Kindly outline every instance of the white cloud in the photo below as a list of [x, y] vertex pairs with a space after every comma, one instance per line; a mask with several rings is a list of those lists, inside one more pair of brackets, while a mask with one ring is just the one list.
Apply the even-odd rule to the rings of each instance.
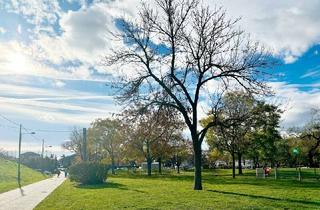
[[34, 30], [35, 34], [47, 29], [49, 24], [52, 26], [58, 19], [58, 17], [61, 13], [58, 1], [56, 0], [27, 0], [29, 1], [23, 0], [6, 0], [0, 2], [0, 8], [5, 8], [7, 12], [12, 12], [23, 16], [25, 20], [35, 26]]
[[215, 3], [221, 4], [226, 8], [229, 15], [235, 17], [242, 17], [240, 24], [246, 31], [251, 33], [255, 38], [262, 41], [267, 46], [273, 49], [278, 54], [282, 54], [286, 61], [287, 62], [293, 62], [295, 58], [300, 56], [311, 46], [320, 42], [320, 15], [319, 11], [320, 7], [320, 1], [316, 0], [309, 0], [308, 2], [292, 0], [271, 0], [267, 1], [259, 0], [240, 0], [236, 1], [220, 0], [216, 1], [208, 0], [212, 5]]
[[18, 34], [21, 34], [22, 30], [22, 27], [20, 23], [19, 25], [18, 25], [16, 30]]
[[[60, 57], [59, 51], [65, 46], [63, 45], [59, 46], [58, 43], [48, 44], [47, 43], [47, 47], [53, 46], [54, 50], [58, 50], [55, 52], [52, 51], [44, 53], [41, 49], [36, 46], [25, 45], [15, 41], [8, 42], [0, 42], [0, 54], [3, 55], [0, 59], [0, 75], [25, 75], [41, 77], [50, 78], [58, 80], [87, 80], [104, 81], [107, 79], [102, 77], [98, 78], [94, 77], [89, 70], [91, 65], [88, 63], [83, 64], [79, 66], [63, 66], [59, 67], [51, 66], [45, 63], [48, 59], [54, 62], [56, 58], [58, 64], [62, 61], [63, 57]], [[77, 52], [72, 50], [70, 51], [65, 51], [66, 53], [71, 52]], [[74, 59], [78, 56], [73, 56], [72, 59]], [[48, 38], [48, 43], [51, 41]]]
[[7, 31], [5, 28], [1, 27], [0, 28], [0, 34], [5, 34]]
[[300, 77], [301, 78], [316, 77], [320, 75], [320, 65], [316, 66], [313, 68], [307, 70], [305, 74]]
[[[2, 113], [11, 113], [16, 115], [18, 114], [33, 120], [53, 123], [57, 123], [61, 122], [69, 124], [88, 124], [96, 118], [109, 116], [113, 113], [117, 113], [119, 111], [118, 107], [114, 104], [112, 96], [98, 95], [82, 92], [66, 90], [63, 93], [59, 91], [52, 89], [33, 88], [31, 87], [11, 85], [1, 84], [0, 87], [0, 92], [5, 94], [0, 94], [0, 109]], [[100, 102], [95, 102], [93, 101], [98, 99]]]
[[65, 83], [59, 80], [55, 81], [54, 85], [59, 88], [61, 88], [65, 86]]
[[85, 51], [89, 54], [93, 53], [98, 50], [105, 49], [107, 42], [105, 38], [108, 27], [112, 26], [112, 17], [105, 12], [102, 6], [98, 5], [88, 8], [84, 8], [78, 11], [70, 11], [62, 16], [60, 22], [61, 27], [64, 32], [63, 37], [68, 45], [75, 49]]
[[[306, 123], [311, 119], [311, 114], [310, 112], [311, 108], [320, 108], [320, 92], [317, 85], [296, 85], [288, 84], [284, 82], [274, 82], [270, 84], [275, 91], [277, 97], [281, 104], [281, 108], [285, 111], [282, 115], [282, 127], [287, 128], [297, 126], [302, 126]], [[300, 88], [302, 87], [307, 87], [312, 89], [309, 91], [301, 91]]]
[[284, 61], [286, 65], [287, 64], [294, 63], [298, 58], [296, 56], [290, 55], [288, 55], [284, 57]]
[[[95, 1], [89, 6], [81, 2], [82, 6], [80, 10], [74, 11], [62, 12], [57, 1], [41, 0], [43, 1], [33, 0], [28, 1], [16, 0], [1, 2], [0, 4], [9, 11], [23, 15], [27, 21], [35, 25], [39, 29], [34, 30], [33, 41], [28, 47], [32, 49], [35, 57], [38, 61], [47, 60], [55, 64], [60, 64], [66, 60], [80, 60], [87, 69], [90, 66], [97, 66], [102, 56], [108, 52], [108, 49], [118, 47], [112, 40], [108, 34], [108, 30], [115, 31], [114, 18], [124, 16], [134, 20], [137, 16], [138, 9], [140, 6], [140, 0]], [[318, 10], [320, 7], [320, 2], [316, 0], [310, 0], [307, 4], [303, 2], [291, 0], [276, 1], [248, 0], [229, 1], [225, 0], [205, 0], [209, 5], [213, 7], [215, 3], [222, 5], [227, 9], [227, 13], [233, 17], [243, 17], [239, 25], [249, 32], [256, 38], [274, 50], [276, 54], [281, 55], [286, 63], [292, 63], [313, 44], [319, 43], [320, 39], [320, 16]], [[59, 17], [62, 34], [60, 35], [49, 36], [45, 33], [40, 33], [41, 30], [49, 31], [53, 34], [52, 24], [57, 22]], [[82, 78], [88, 78], [91, 73], [87, 70], [81, 69], [81, 72], [75, 71], [74, 73]], [[145, 1], [153, 6], [153, 1]], [[47, 68], [44, 65], [40, 68]]]

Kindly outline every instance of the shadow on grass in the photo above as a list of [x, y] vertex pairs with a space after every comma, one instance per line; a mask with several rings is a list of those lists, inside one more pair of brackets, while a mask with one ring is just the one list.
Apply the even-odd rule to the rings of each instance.
[[113, 182], [108, 182], [101, 184], [87, 185], [83, 185], [79, 184], [74, 186], [77, 188], [89, 190], [93, 190], [108, 189], [115, 189], [124, 190], [128, 190], [139, 193], [145, 193], [145, 192], [140, 190], [134, 189], [130, 189], [125, 185]]
[[121, 174], [110, 176], [111, 177], [118, 178], [137, 179], [153, 180], [157, 180], [162, 179], [160, 180], [177, 181], [191, 181], [194, 179], [193, 174], [191, 175], [175, 174], [171, 173], [157, 174], [153, 174], [150, 176], [143, 174], [135, 173], [137, 174]]
[[[218, 185], [244, 185], [261, 186], [271, 188], [280, 188], [287, 187], [289, 191], [291, 187], [292, 188], [300, 188], [309, 189], [320, 188], [320, 182], [316, 180], [304, 180], [300, 183], [298, 180], [288, 179], [281, 179], [275, 180], [272, 178], [261, 179], [257, 179], [253, 173], [243, 174], [245, 175], [237, 176], [234, 180], [231, 176], [231, 174], [225, 174], [209, 173], [207, 172], [203, 174], [203, 183]], [[193, 182], [194, 178], [193, 173], [181, 174], [174, 174], [164, 174], [163, 175], [155, 174], [151, 176], [148, 176], [144, 174], [121, 174], [114, 176], [115, 178], [119, 177], [120, 178], [133, 179], [154, 180], [177, 181], [182, 181]]]
[[301, 182], [296, 180], [288, 179], [279, 180], [269, 179], [257, 179], [254, 177], [236, 177], [235, 179], [224, 177], [215, 177], [211, 178], [207, 176], [203, 178], [203, 182], [206, 183], [212, 184], [235, 185], [233, 184], [242, 185], [264, 186], [270, 188], [280, 188], [287, 187], [288, 189], [293, 188], [307, 188], [311, 189], [318, 188], [320, 187], [320, 182], [319, 182], [315, 180], [309, 181], [303, 181]]
[[105, 182], [107, 183], [99, 184], [85, 185], [81, 184], [75, 185], [76, 188], [85, 189], [96, 189], [94, 190], [101, 189], [105, 189], [110, 188], [124, 190], [128, 190], [128, 189], [125, 185], [117, 183], [111, 182]]
[[305, 204], [310, 205], [314, 205], [318, 207], [320, 206], [320, 202], [312, 201], [303, 200], [287, 199], [276, 198], [272, 197], [257, 195], [253, 195], [242, 193], [231, 192], [215, 190], [208, 190], [206, 191], [217, 193], [231, 195], [243, 196], [252, 198], [257, 199], [266, 199], [274, 201], [283, 201], [293, 203]]

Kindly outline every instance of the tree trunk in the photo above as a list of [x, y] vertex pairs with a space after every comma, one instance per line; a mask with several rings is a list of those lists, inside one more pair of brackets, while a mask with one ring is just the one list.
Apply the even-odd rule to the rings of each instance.
[[201, 162], [202, 154], [201, 147], [201, 143], [198, 142], [198, 139], [193, 139], [194, 147], [194, 160], [195, 168], [194, 185], [194, 190], [202, 190], [202, 184], [201, 167]]
[[151, 171], [152, 168], [151, 169], [152, 166], [152, 160], [149, 156], [147, 159], [147, 175], [150, 176], [151, 176], [152, 172], [152, 169]]
[[255, 169], [260, 167], [259, 164], [259, 158], [256, 156], [254, 159], [254, 167]]
[[175, 164], [177, 167], [177, 173], [180, 174], [180, 167], [181, 163], [179, 159], [179, 156], [177, 155], [175, 155]]
[[150, 147], [149, 141], [148, 140], [146, 145], [147, 147], [147, 175], [150, 176], [151, 176], [152, 172], [152, 160], [151, 156]]
[[162, 174], [162, 159], [160, 158], [158, 158], [158, 170], [159, 174]]
[[308, 154], [308, 160], [310, 168], [315, 167], [314, 161], [313, 158], [314, 156], [312, 152], [310, 151]]
[[111, 157], [112, 167], [111, 165], [112, 169], [112, 173], [114, 176], [115, 172], [115, 161], [113, 155]]
[[235, 178], [235, 154], [233, 150], [232, 155], [232, 177]]
[[239, 151], [238, 153], [238, 174], [241, 175], [243, 174], [242, 169], [242, 158], [241, 160], [242, 156], [242, 155]]

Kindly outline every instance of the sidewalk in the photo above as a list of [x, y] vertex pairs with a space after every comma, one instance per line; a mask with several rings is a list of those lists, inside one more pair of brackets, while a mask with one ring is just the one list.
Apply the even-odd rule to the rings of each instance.
[[31, 210], [34, 208], [45, 198], [65, 180], [64, 176], [59, 177], [55, 176], [52, 178], [47, 179], [39, 182], [22, 187], [22, 189], [17, 189], [13, 190], [0, 194], [0, 210]]

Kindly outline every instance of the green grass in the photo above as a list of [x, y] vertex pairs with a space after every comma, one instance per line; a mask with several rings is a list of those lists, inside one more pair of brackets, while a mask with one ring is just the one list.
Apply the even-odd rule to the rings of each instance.
[[[193, 172], [183, 172], [179, 175], [169, 174], [161, 176], [159, 175], [149, 178], [144, 175], [133, 175], [123, 174], [112, 176], [108, 178], [108, 183], [100, 185], [82, 186], [76, 184], [69, 181], [65, 182], [41, 203], [37, 206], [36, 210], [45, 209], [153, 209], [320, 209], [320, 182], [315, 180], [307, 180], [303, 182], [299, 182], [295, 180], [273, 180], [272, 178], [262, 179], [256, 179], [253, 171], [246, 170], [244, 176], [238, 176], [235, 180], [230, 177], [230, 170], [216, 170], [203, 172], [203, 184], [204, 190], [195, 192], [192, 188], [193, 182]], [[286, 171], [294, 171], [292, 170], [283, 170]]]
[[[17, 181], [17, 163], [7, 160], [0, 158], [0, 193], [8, 191], [19, 187]], [[21, 165], [21, 183], [22, 185], [26, 185], [35, 182], [48, 178], [48, 176], [44, 175], [41, 173], [33, 170], [25, 166]]]

